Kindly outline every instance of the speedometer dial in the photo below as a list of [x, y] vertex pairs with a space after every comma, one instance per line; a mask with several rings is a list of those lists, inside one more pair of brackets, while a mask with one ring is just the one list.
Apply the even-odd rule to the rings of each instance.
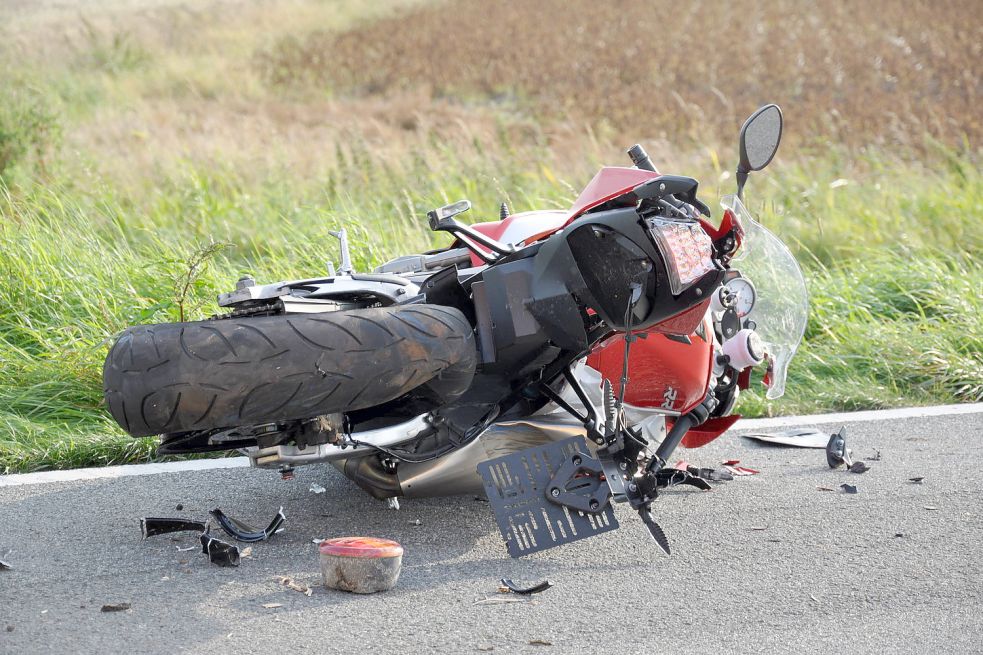
[[735, 278], [726, 283], [726, 287], [735, 300], [734, 308], [739, 317], [744, 317], [748, 315], [754, 306], [756, 298], [756, 292], [752, 283], [746, 278]]

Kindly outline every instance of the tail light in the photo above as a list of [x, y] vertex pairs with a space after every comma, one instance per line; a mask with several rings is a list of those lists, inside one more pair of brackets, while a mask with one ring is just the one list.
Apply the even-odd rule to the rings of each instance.
[[698, 221], [668, 219], [660, 217], [647, 218], [648, 230], [666, 263], [672, 295], [679, 295], [699, 279], [716, 268], [713, 258], [713, 243]]

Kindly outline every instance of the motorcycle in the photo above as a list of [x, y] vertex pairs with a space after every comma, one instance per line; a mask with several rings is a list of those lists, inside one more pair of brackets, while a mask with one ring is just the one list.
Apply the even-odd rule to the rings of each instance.
[[342, 263], [325, 277], [260, 285], [247, 276], [217, 301], [228, 313], [203, 321], [129, 327], [114, 343], [104, 365], [105, 399], [116, 422], [133, 437], [160, 435], [159, 454], [241, 450], [255, 467], [277, 469], [288, 479], [296, 466], [329, 462], [366, 492], [398, 508], [398, 498], [485, 493], [511, 555], [518, 556], [599, 534], [619, 526], [612, 505], [625, 502], [640, 515], [658, 545], [669, 553], [669, 543], [651, 508], [662, 490], [680, 484], [709, 487], [699, 474], [666, 466], [676, 448], [708, 444], [738, 420], [732, 409], [754, 366], [764, 365], [768, 399], [783, 395], [788, 366], [804, 333], [808, 301], [801, 270], [786, 245], [753, 218], [740, 200], [749, 174], [770, 164], [782, 135], [782, 113], [775, 104], [752, 113], [740, 131], [736, 195], [723, 198], [721, 224], [714, 226], [693, 177], [659, 174], [641, 145], [628, 150], [633, 167], [602, 167], [568, 211], [501, 212], [499, 221], [468, 225], [457, 220], [471, 205], [465, 200], [428, 212], [430, 229], [450, 233], [454, 243], [440, 250], [397, 258], [366, 274], [352, 268], [345, 230], [333, 233], [340, 241]]

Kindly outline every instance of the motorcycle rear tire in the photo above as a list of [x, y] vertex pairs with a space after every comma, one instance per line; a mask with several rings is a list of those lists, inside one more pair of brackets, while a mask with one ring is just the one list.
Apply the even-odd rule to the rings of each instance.
[[126, 329], [112, 347], [103, 369], [105, 398], [110, 411], [121, 427], [134, 437], [260, 424], [363, 409], [386, 403], [426, 384], [428, 395], [449, 402], [465, 392], [472, 381], [477, 357], [472, 327], [462, 313], [448, 306], [409, 305], [311, 314], [297, 314], [138, 326]]

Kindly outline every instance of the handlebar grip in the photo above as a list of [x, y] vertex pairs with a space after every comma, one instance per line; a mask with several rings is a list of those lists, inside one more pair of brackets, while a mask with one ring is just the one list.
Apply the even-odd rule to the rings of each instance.
[[640, 144], [634, 144], [627, 152], [633, 163], [638, 169], [640, 169], [652, 172], [657, 172], [645, 150]]

